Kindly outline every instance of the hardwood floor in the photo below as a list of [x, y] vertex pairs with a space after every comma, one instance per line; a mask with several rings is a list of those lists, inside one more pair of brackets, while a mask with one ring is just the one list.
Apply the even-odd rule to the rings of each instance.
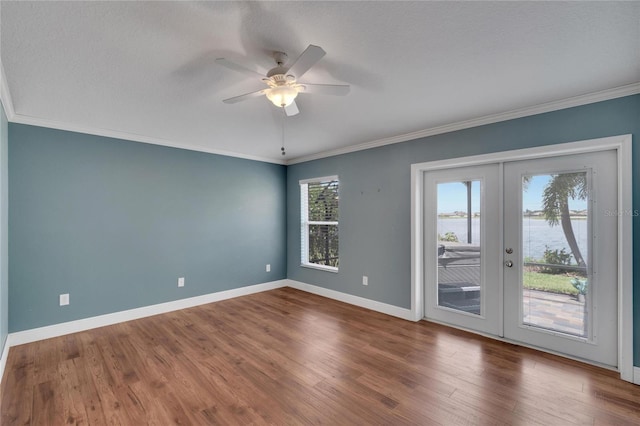
[[561, 425], [574, 424], [640, 425], [640, 387], [618, 380], [617, 373], [426, 322], [413, 323], [288, 288], [284, 288], [11, 348], [3, 381], [1, 415], [1, 425], [120, 424], [124, 425], [217, 424], [388, 424], [392, 425], [523, 424]]

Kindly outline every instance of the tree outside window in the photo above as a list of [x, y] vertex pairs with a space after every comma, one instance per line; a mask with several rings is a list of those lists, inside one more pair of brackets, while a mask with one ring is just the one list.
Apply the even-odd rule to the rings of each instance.
[[338, 224], [339, 202], [339, 182], [337, 176], [333, 176], [300, 182], [301, 192], [302, 258], [302, 265], [322, 267], [322, 269], [337, 270], [339, 263], [339, 229]]

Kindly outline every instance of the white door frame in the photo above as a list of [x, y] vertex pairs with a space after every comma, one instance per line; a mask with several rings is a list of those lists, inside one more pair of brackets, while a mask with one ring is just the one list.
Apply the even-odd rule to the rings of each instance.
[[608, 150], [615, 150], [617, 155], [618, 203], [617, 207], [618, 227], [618, 370], [623, 380], [633, 382], [633, 282], [632, 185], [632, 134], [595, 139], [479, 155], [414, 164], [411, 167], [411, 275], [412, 282], [411, 303], [411, 317], [415, 322], [424, 318], [424, 266], [423, 262], [424, 232], [423, 226], [424, 220], [424, 193], [423, 189], [424, 175], [427, 171], [484, 164], [559, 156]]

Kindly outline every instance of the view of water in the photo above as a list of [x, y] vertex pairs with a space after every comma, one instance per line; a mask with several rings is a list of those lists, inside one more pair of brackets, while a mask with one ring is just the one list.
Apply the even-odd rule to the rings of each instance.
[[[565, 252], [570, 252], [569, 246], [560, 225], [552, 227], [543, 219], [525, 217], [523, 220], [523, 256], [537, 259], [541, 259], [545, 249], [545, 246], [549, 246], [552, 250], [565, 248]], [[467, 242], [467, 218], [437, 218], [438, 234], [443, 235], [447, 232], [452, 232], [456, 234], [460, 242]], [[587, 256], [587, 220], [581, 219], [573, 219], [572, 224], [576, 239], [583, 256]], [[472, 243], [477, 244], [480, 242], [479, 222], [480, 218], [472, 218]], [[575, 258], [571, 261], [575, 262]]]

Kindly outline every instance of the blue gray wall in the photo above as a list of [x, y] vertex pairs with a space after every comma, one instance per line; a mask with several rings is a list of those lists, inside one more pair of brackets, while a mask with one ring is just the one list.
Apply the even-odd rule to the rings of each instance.
[[[12, 332], [286, 278], [286, 167], [278, 165], [44, 128], [10, 123], [9, 128], [9, 331]], [[70, 293], [70, 305], [59, 307], [59, 296], [63, 293]], [[177, 288], [177, 277], [186, 277], [185, 288]], [[265, 264], [271, 264], [271, 272], [265, 272]]]
[[[633, 161], [634, 209], [640, 209], [640, 94], [618, 99], [473, 128], [358, 152], [292, 165], [287, 169], [288, 267], [287, 278], [405, 308], [410, 308], [411, 288], [410, 204], [410, 166], [415, 163], [575, 141], [632, 133], [634, 141]], [[340, 271], [333, 273], [300, 267], [300, 233], [299, 180], [326, 175], [340, 175]], [[634, 272], [635, 365], [640, 365], [640, 266]], [[634, 217], [634, 265], [640, 265], [640, 217]], [[361, 286], [362, 275], [369, 276], [369, 286]]]
[[0, 354], [2, 353], [8, 334], [8, 325], [9, 321], [8, 316], [8, 123], [4, 108], [0, 102]]
[[[9, 331], [16, 331], [264, 282], [288, 278], [406, 308], [410, 306], [410, 165], [414, 163], [631, 133], [634, 137], [633, 169], [634, 209], [640, 209], [640, 148], [636, 148], [640, 134], [640, 95], [603, 102], [479, 127], [295, 165], [288, 167], [16, 124], [9, 124], [9, 299]], [[300, 267], [299, 179], [337, 174], [341, 181], [341, 261], [339, 274]], [[6, 339], [6, 266], [6, 221], [2, 218], [0, 254], [0, 341]], [[634, 280], [635, 364], [640, 366], [640, 269], [636, 267]], [[3, 115], [0, 185], [3, 189], [0, 205], [6, 207], [6, 119]], [[634, 264], [640, 264], [640, 217], [634, 218]], [[72, 304], [59, 308], [58, 294], [69, 292]], [[177, 277], [186, 276], [186, 288], [177, 289]], [[361, 275], [369, 275], [369, 287], [361, 286]], [[272, 273], [264, 272], [264, 264], [271, 263]]]

